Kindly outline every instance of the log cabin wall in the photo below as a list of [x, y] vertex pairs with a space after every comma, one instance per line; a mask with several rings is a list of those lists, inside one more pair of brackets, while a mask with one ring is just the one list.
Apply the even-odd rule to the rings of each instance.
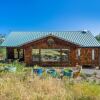
[[[71, 50], [69, 52], [69, 64], [65, 66], [69, 66], [70, 63], [70, 66], [75, 66], [77, 62], [78, 63], [81, 65], [88, 65], [99, 66], [100, 62], [100, 49], [98, 48], [82, 48], [79, 46], [69, 42], [67, 42], [63, 40], [59, 39], [55, 37], [47, 37], [36, 41], [34, 41], [30, 43], [28, 43], [20, 47], [24, 49], [24, 57], [25, 63], [29, 65], [34, 64], [34, 62], [32, 60], [32, 48], [37, 49], [67, 49]], [[7, 48], [7, 55], [8, 59], [13, 59], [14, 57], [14, 48]], [[50, 44], [49, 46], [47, 42], [49, 38], [51, 38], [55, 41], [54, 42], [50, 47]], [[95, 56], [94, 60], [92, 60], [92, 49], [94, 49]], [[77, 50], [80, 49], [80, 56], [81, 57], [77, 58]], [[63, 67], [63, 64], [62, 65]]]
[[[99, 66], [100, 64], [100, 60], [99, 62], [100, 58], [100, 51], [99, 53], [100, 49], [98, 48], [77, 48], [73, 50], [71, 50], [72, 54], [69, 56], [71, 56], [71, 60], [72, 64], [70, 65], [75, 66], [76, 62], [77, 63], [81, 65], [86, 65], [95, 66]], [[80, 49], [80, 56], [81, 57], [77, 58], [77, 50]], [[92, 50], [94, 50], [94, 60], [92, 60]]]
[[[49, 37], [44, 38], [30, 43], [26, 44], [25, 44], [21, 47], [24, 48], [28, 46], [30, 46], [37, 49], [61, 49], [64, 48], [62, 49], [66, 48], [64, 49], [74, 47], [79, 47], [79, 46], [74, 44], [67, 41], [67, 42], [63, 40], [59, 39], [56, 37], [49, 36]], [[49, 38], [50, 40], [52, 38], [54, 41], [53, 45], [49, 46], [47, 42]]]
[[[99, 58], [100, 60], [99, 48], [81, 48], [81, 52], [80, 61], [82, 65], [88, 65], [99, 66]], [[92, 50], [94, 50], [94, 61], [92, 58]]]
[[76, 52], [78, 48], [79, 47], [74, 47], [70, 49], [70, 62], [71, 66], [75, 66], [77, 62], [78, 64], [79, 62], [76, 56]]
[[[68, 66], [70, 62], [71, 65], [75, 65], [76, 63], [75, 59], [76, 61], [75, 57], [76, 55], [74, 51], [74, 50], [80, 46], [73, 44], [69, 42], [65, 42], [64, 40], [59, 39], [55, 37], [46, 37], [48, 38], [41, 39], [37, 41], [33, 42], [27, 44], [22, 46], [23, 47], [25, 51], [25, 56], [24, 54], [25, 58], [25, 62], [28, 64], [32, 62], [33, 62], [34, 65], [34, 62], [32, 60], [32, 48], [35, 49], [69, 49], [70, 50], [69, 53], [69, 58], [70, 60], [68, 64], [67, 64]], [[52, 38], [54, 40], [54, 44], [50, 46], [50, 44], [49, 46], [47, 42], [49, 38]], [[29, 47], [30, 50], [28, 50]]]
[[32, 65], [32, 47], [30, 46], [26, 46], [24, 49], [24, 60], [27, 65]]

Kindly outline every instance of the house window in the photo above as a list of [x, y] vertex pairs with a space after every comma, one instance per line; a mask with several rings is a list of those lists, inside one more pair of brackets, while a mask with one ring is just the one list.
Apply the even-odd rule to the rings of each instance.
[[32, 49], [32, 57], [33, 61], [39, 61], [39, 57], [40, 57], [39, 53], [39, 49]]
[[17, 49], [14, 49], [14, 58], [17, 59], [18, 59], [18, 53]]
[[69, 50], [67, 49], [61, 49], [63, 50], [59, 49], [41, 49], [39, 52], [39, 49], [32, 49], [32, 55], [33, 61], [40, 62], [38, 61], [45, 62], [60, 62], [60, 61], [64, 62], [68, 62], [69, 59], [68, 58], [69, 54], [68, 56]]
[[60, 62], [61, 58], [61, 53], [60, 49], [41, 49], [41, 61], [44, 62]]
[[19, 59], [22, 58], [23, 58], [24, 54], [24, 53], [23, 49], [20, 49], [19, 52]]
[[62, 49], [62, 62], [68, 62], [69, 60], [69, 50], [67, 49]]
[[95, 53], [94, 55], [95, 51], [96, 50], [92, 49], [92, 60], [96, 59], [95, 58]]
[[23, 49], [14, 49], [14, 57], [15, 59], [19, 59], [23, 58], [23, 54], [24, 56], [23, 52], [24, 54]]
[[77, 59], [79, 59], [81, 54], [81, 49], [79, 47], [77, 50], [76, 57], [77, 55]]

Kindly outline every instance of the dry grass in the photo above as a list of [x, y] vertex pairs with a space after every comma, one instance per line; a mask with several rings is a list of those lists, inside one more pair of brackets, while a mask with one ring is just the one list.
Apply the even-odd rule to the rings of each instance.
[[79, 83], [76, 84], [76, 83], [73, 84], [68, 82], [70, 81], [66, 79], [62, 80], [58, 80], [53, 78], [44, 79], [40, 79], [39, 77], [35, 76], [35, 79], [30, 73], [26, 73], [22, 72], [24, 73], [0, 73], [0, 100], [100, 100], [100, 86], [95, 84], [90, 84], [85, 82]]

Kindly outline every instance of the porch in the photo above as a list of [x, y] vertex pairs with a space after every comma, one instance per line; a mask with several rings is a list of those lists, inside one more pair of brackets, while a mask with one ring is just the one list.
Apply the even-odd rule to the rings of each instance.
[[[30, 52], [25, 49], [19, 48], [8, 48], [7, 51], [7, 59], [9, 59], [15, 61], [13, 60], [18, 60], [20, 62], [25, 62], [29, 65], [36, 65], [45, 66], [43, 67], [48, 66], [48, 67], [51, 66], [56, 66], [54, 67], [59, 66], [57, 67], [64, 66], [62, 67], [70, 65], [70, 49], [36, 49], [32, 48]], [[30, 54], [32, 55], [29, 56], [27, 55]], [[30, 64], [27, 63], [29, 62]], [[27, 52], [28, 54], [26, 54]]]

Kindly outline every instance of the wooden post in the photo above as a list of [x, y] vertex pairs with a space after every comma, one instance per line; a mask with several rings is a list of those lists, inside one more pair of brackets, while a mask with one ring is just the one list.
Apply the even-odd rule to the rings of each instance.
[[68, 63], [70, 67], [70, 49], [67, 51], [68, 55]]
[[61, 67], [63, 67], [62, 62], [62, 49], [60, 49], [60, 58], [61, 56], [60, 61], [61, 65], [60, 63]]
[[24, 58], [24, 48], [23, 50], [23, 60]]
[[99, 70], [100, 68], [100, 48], [98, 48], [98, 58]]
[[41, 66], [41, 49], [39, 49], [39, 63]]
[[18, 56], [18, 60], [19, 58], [20, 55], [19, 54], [20, 50], [21, 49], [17, 48]]

